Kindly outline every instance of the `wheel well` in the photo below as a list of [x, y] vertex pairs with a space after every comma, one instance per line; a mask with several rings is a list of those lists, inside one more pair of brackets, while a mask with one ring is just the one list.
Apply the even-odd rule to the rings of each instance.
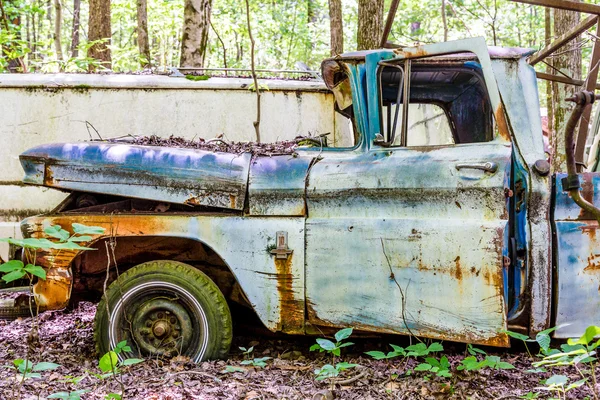
[[113, 238], [115, 246], [111, 246], [108, 238], [99, 240], [90, 246], [96, 250], [82, 252], [73, 261], [72, 266], [74, 277], [73, 292], [75, 296], [97, 298], [102, 294], [108, 267], [109, 275], [108, 283], [116, 279], [117, 275], [136, 265], [149, 261], [160, 260], [168, 260], [179, 261], [193, 266], [201, 270], [213, 280], [227, 299], [248, 306], [248, 302], [232, 272], [221, 257], [209, 247], [200, 241], [186, 238], [155, 236], [129, 236]]

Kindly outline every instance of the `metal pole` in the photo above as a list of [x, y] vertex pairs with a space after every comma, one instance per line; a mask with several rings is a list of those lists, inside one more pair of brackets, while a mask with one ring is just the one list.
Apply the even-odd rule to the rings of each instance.
[[[588, 134], [590, 117], [591, 115], [592, 107], [586, 107], [580, 121], [575, 153], [575, 161], [577, 165], [577, 169], [580, 173], [584, 164], [584, 155]], [[600, 55], [600, 40], [597, 38], [600, 37], [600, 24], [597, 24], [596, 29], [596, 37], [593, 48], [588, 77], [586, 81], [586, 86], [584, 90], [591, 92], [596, 88], [599, 69]]]
[[529, 4], [548, 7], [561, 9], [566, 10], [582, 12], [592, 14], [600, 15], [600, 6], [598, 5], [587, 3], [570, 1], [568, 0], [510, 0], [512, 1]]
[[380, 48], [385, 48], [391, 29], [399, 3], [399, 0], [392, 0], [386, 21], [380, 44]]
[[531, 56], [528, 61], [530, 65], [534, 65], [553, 53], [559, 48], [576, 37], [582, 32], [588, 29], [596, 23], [598, 17], [595, 15], [591, 15], [571, 29], [557, 38], [556, 40], [538, 51]]
[[[536, 72], [537, 78], [556, 82], [561, 83], [568, 84], [576, 86], [583, 86], [585, 82], [581, 80], [572, 79], [559, 75], [554, 75], [540, 72]], [[594, 89], [600, 89], [600, 84], [596, 84]]]

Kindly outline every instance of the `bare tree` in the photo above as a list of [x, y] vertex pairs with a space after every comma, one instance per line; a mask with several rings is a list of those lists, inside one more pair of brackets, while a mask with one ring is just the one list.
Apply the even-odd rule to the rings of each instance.
[[190, 67], [203, 67], [205, 59], [210, 23], [212, 0], [185, 0], [183, 29], [180, 65]]
[[140, 63], [143, 68], [147, 68], [151, 67], [151, 58], [149, 42], [148, 29], [147, 4], [147, 0], [137, 0], [137, 40], [140, 56]]
[[63, 56], [61, 40], [62, 18], [62, 8], [60, 0], [54, 0], [55, 17], [54, 34], [54, 44], [56, 52], [57, 59], [62, 62]]
[[89, 7], [88, 39], [91, 41], [104, 40], [95, 44], [89, 48], [87, 56], [93, 58], [100, 60], [102, 65], [107, 68], [111, 68], [111, 54], [109, 46], [111, 41], [111, 23], [110, 0], [89, 0]]
[[342, 5], [341, 0], [329, 0], [330, 32], [330, 39], [331, 55], [333, 56], [343, 53], [343, 30], [342, 9]]
[[79, 54], [78, 49], [80, 38], [80, 31], [79, 33], [80, 25], [80, 20], [81, 0], [73, 0], [73, 19], [72, 32], [70, 52], [71, 52], [71, 57], [78, 57]]
[[442, 17], [443, 29], [443, 39], [445, 43], [448, 39], [448, 27], [446, 17], [446, 1], [442, 0], [441, 13]]
[[383, 30], [383, 16], [384, 0], [358, 0], [358, 21], [357, 44], [358, 50], [373, 49], [379, 47], [380, 42]]
[[[571, 108], [571, 104], [565, 102], [565, 98], [572, 96], [579, 88], [575, 86], [556, 83], [552, 83], [553, 102], [553, 126], [555, 134], [551, 137], [551, 144], [553, 155], [552, 163], [555, 171], [566, 171], [566, 166], [564, 132]], [[553, 67], [564, 74], [574, 79], [580, 79], [582, 71], [581, 47], [581, 39], [579, 35], [563, 50], [556, 52], [553, 61]], [[567, 31], [579, 23], [580, 18], [579, 13], [576, 12], [554, 9], [554, 35], [558, 36]]]
[[256, 119], [253, 123], [255, 130], [256, 136], [256, 140], [259, 144], [261, 141], [260, 136], [261, 102], [261, 97], [260, 90], [255, 69], [255, 42], [252, 34], [250, 17], [249, 0], [245, 0], [246, 10], [247, 24], [248, 32], [251, 44], [251, 52], [250, 56], [251, 60], [251, 70], [254, 86], [255, 94], [256, 92], [257, 110]]

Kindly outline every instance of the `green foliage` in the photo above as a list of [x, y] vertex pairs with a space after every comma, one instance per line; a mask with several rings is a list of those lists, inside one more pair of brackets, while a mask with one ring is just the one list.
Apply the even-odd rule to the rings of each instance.
[[74, 400], [79, 400], [81, 399], [81, 395], [90, 392], [90, 390], [88, 389], [80, 389], [82, 390], [78, 390], [69, 392], [61, 392], [53, 393], [46, 398], [51, 399]]
[[562, 398], [566, 398], [566, 393], [571, 390], [579, 387], [585, 384], [587, 380], [586, 378], [571, 383], [567, 385], [569, 381], [568, 377], [564, 375], [554, 375], [542, 382], [545, 386], [536, 388], [538, 389], [556, 393], [560, 400], [562, 394]]
[[430, 373], [435, 375], [439, 377], [451, 377], [450, 364], [446, 356], [442, 356], [439, 361], [433, 357], [426, 357], [425, 362], [420, 364], [414, 368], [414, 371], [422, 371]]
[[443, 351], [444, 349], [442, 344], [438, 342], [434, 342], [428, 346], [424, 343], [420, 342], [420, 343], [406, 347], [406, 357], [424, 357], [430, 354], [430, 353], [439, 352]]
[[240, 372], [244, 372], [247, 371], [243, 368], [235, 366], [232, 366], [228, 365], [220, 372], [223, 373], [229, 373]]
[[13, 365], [5, 365], [1, 367], [7, 368], [14, 369], [17, 375], [21, 379], [41, 379], [41, 373], [47, 371], [56, 369], [61, 366], [55, 363], [47, 362], [41, 362], [34, 364], [30, 361], [23, 359], [17, 359], [13, 361]]
[[123, 352], [130, 352], [131, 350], [130, 346], [128, 346], [126, 341], [122, 341], [117, 344], [113, 350], [106, 353], [100, 358], [98, 368], [105, 374], [96, 376], [102, 379], [111, 376], [116, 375], [120, 373], [120, 368], [137, 364], [143, 362], [143, 359], [133, 358], [124, 359], [123, 361], [119, 361], [119, 355]]
[[457, 370], [474, 371], [483, 369], [488, 368], [496, 370], [503, 369], [512, 369], [515, 367], [510, 363], [501, 361], [500, 357], [487, 355], [482, 361], [478, 360], [476, 356], [470, 356], [465, 358], [461, 360], [461, 364], [457, 368]]
[[327, 364], [320, 368], [314, 370], [315, 375], [315, 379], [318, 381], [322, 380], [329, 379], [339, 376], [340, 373], [346, 370], [357, 367], [359, 364], [353, 364], [345, 362], [341, 362], [334, 365]]
[[393, 344], [389, 344], [393, 349], [394, 350], [387, 353], [387, 354], [381, 351], [369, 351], [364, 354], [366, 354], [370, 356], [376, 360], [391, 359], [402, 356], [403, 357], [407, 356], [406, 355], [405, 349], [401, 347]]
[[271, 357], [264, 357], [260, 358], [257, 358], [245, 360], [241, 361], [241, 365], [250, 365], [254, 367], [260, 368], [264, 368], [267, 364], [266, 365], [266, 361], [271, 359]]
[[335, 343], [327, 339], [319, 338], [315, 339], [317, 343], [310, 347], [310, 351], [327, 352], [334, 356], [340, 356], [341, 352], [341, 348], [353, 345], [355, 343], [349, 342], [343, 342], [353, 333], [353, 328], [346, 328], [339, 331], [335, 334]]
[[252, 353], [254, 349], [254, 346], [252, 346], [247, 349], [244, 347], [240, 347], [238, 348], [242, 351], [242, 355], [243, 353], [245, 359], [246, 359], [250, 358]]

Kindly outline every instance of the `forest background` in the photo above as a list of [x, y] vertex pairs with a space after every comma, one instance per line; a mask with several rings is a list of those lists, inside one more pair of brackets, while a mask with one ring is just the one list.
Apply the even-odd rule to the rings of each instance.
[[[2, 49], [0, 72], [136, 72], [144, 70], [155, 72], [168, 71], [169, 67], [247, 68], [251, 66], [251, 32], [255, 47], [255, 68], [280, 69], [297, 69], [300, 61], [311, 70], [318, 70], [322, 59], [342, 52], [379, 47], [386, 13], [392, 0], [0, 0], [0, 45]], [[489, 45], [538, 49], [551, 42], [582, 19], [579, 13], [524, 4], [508, 0], [401, 0], [389, 37], [390, 42], [409, 46], [484, 35]], [[593, 44], [597, 37], [592, 28], [536, 66], [538, 71], [580, 79], [586, 77]], [[577, 87], [540, 82], [540, 97], [547, 112], [547, 130], [561, 132], [567, 117], [565, 99]], [[551, 143], [555, 151], [562, 147], [557, 143]]]

